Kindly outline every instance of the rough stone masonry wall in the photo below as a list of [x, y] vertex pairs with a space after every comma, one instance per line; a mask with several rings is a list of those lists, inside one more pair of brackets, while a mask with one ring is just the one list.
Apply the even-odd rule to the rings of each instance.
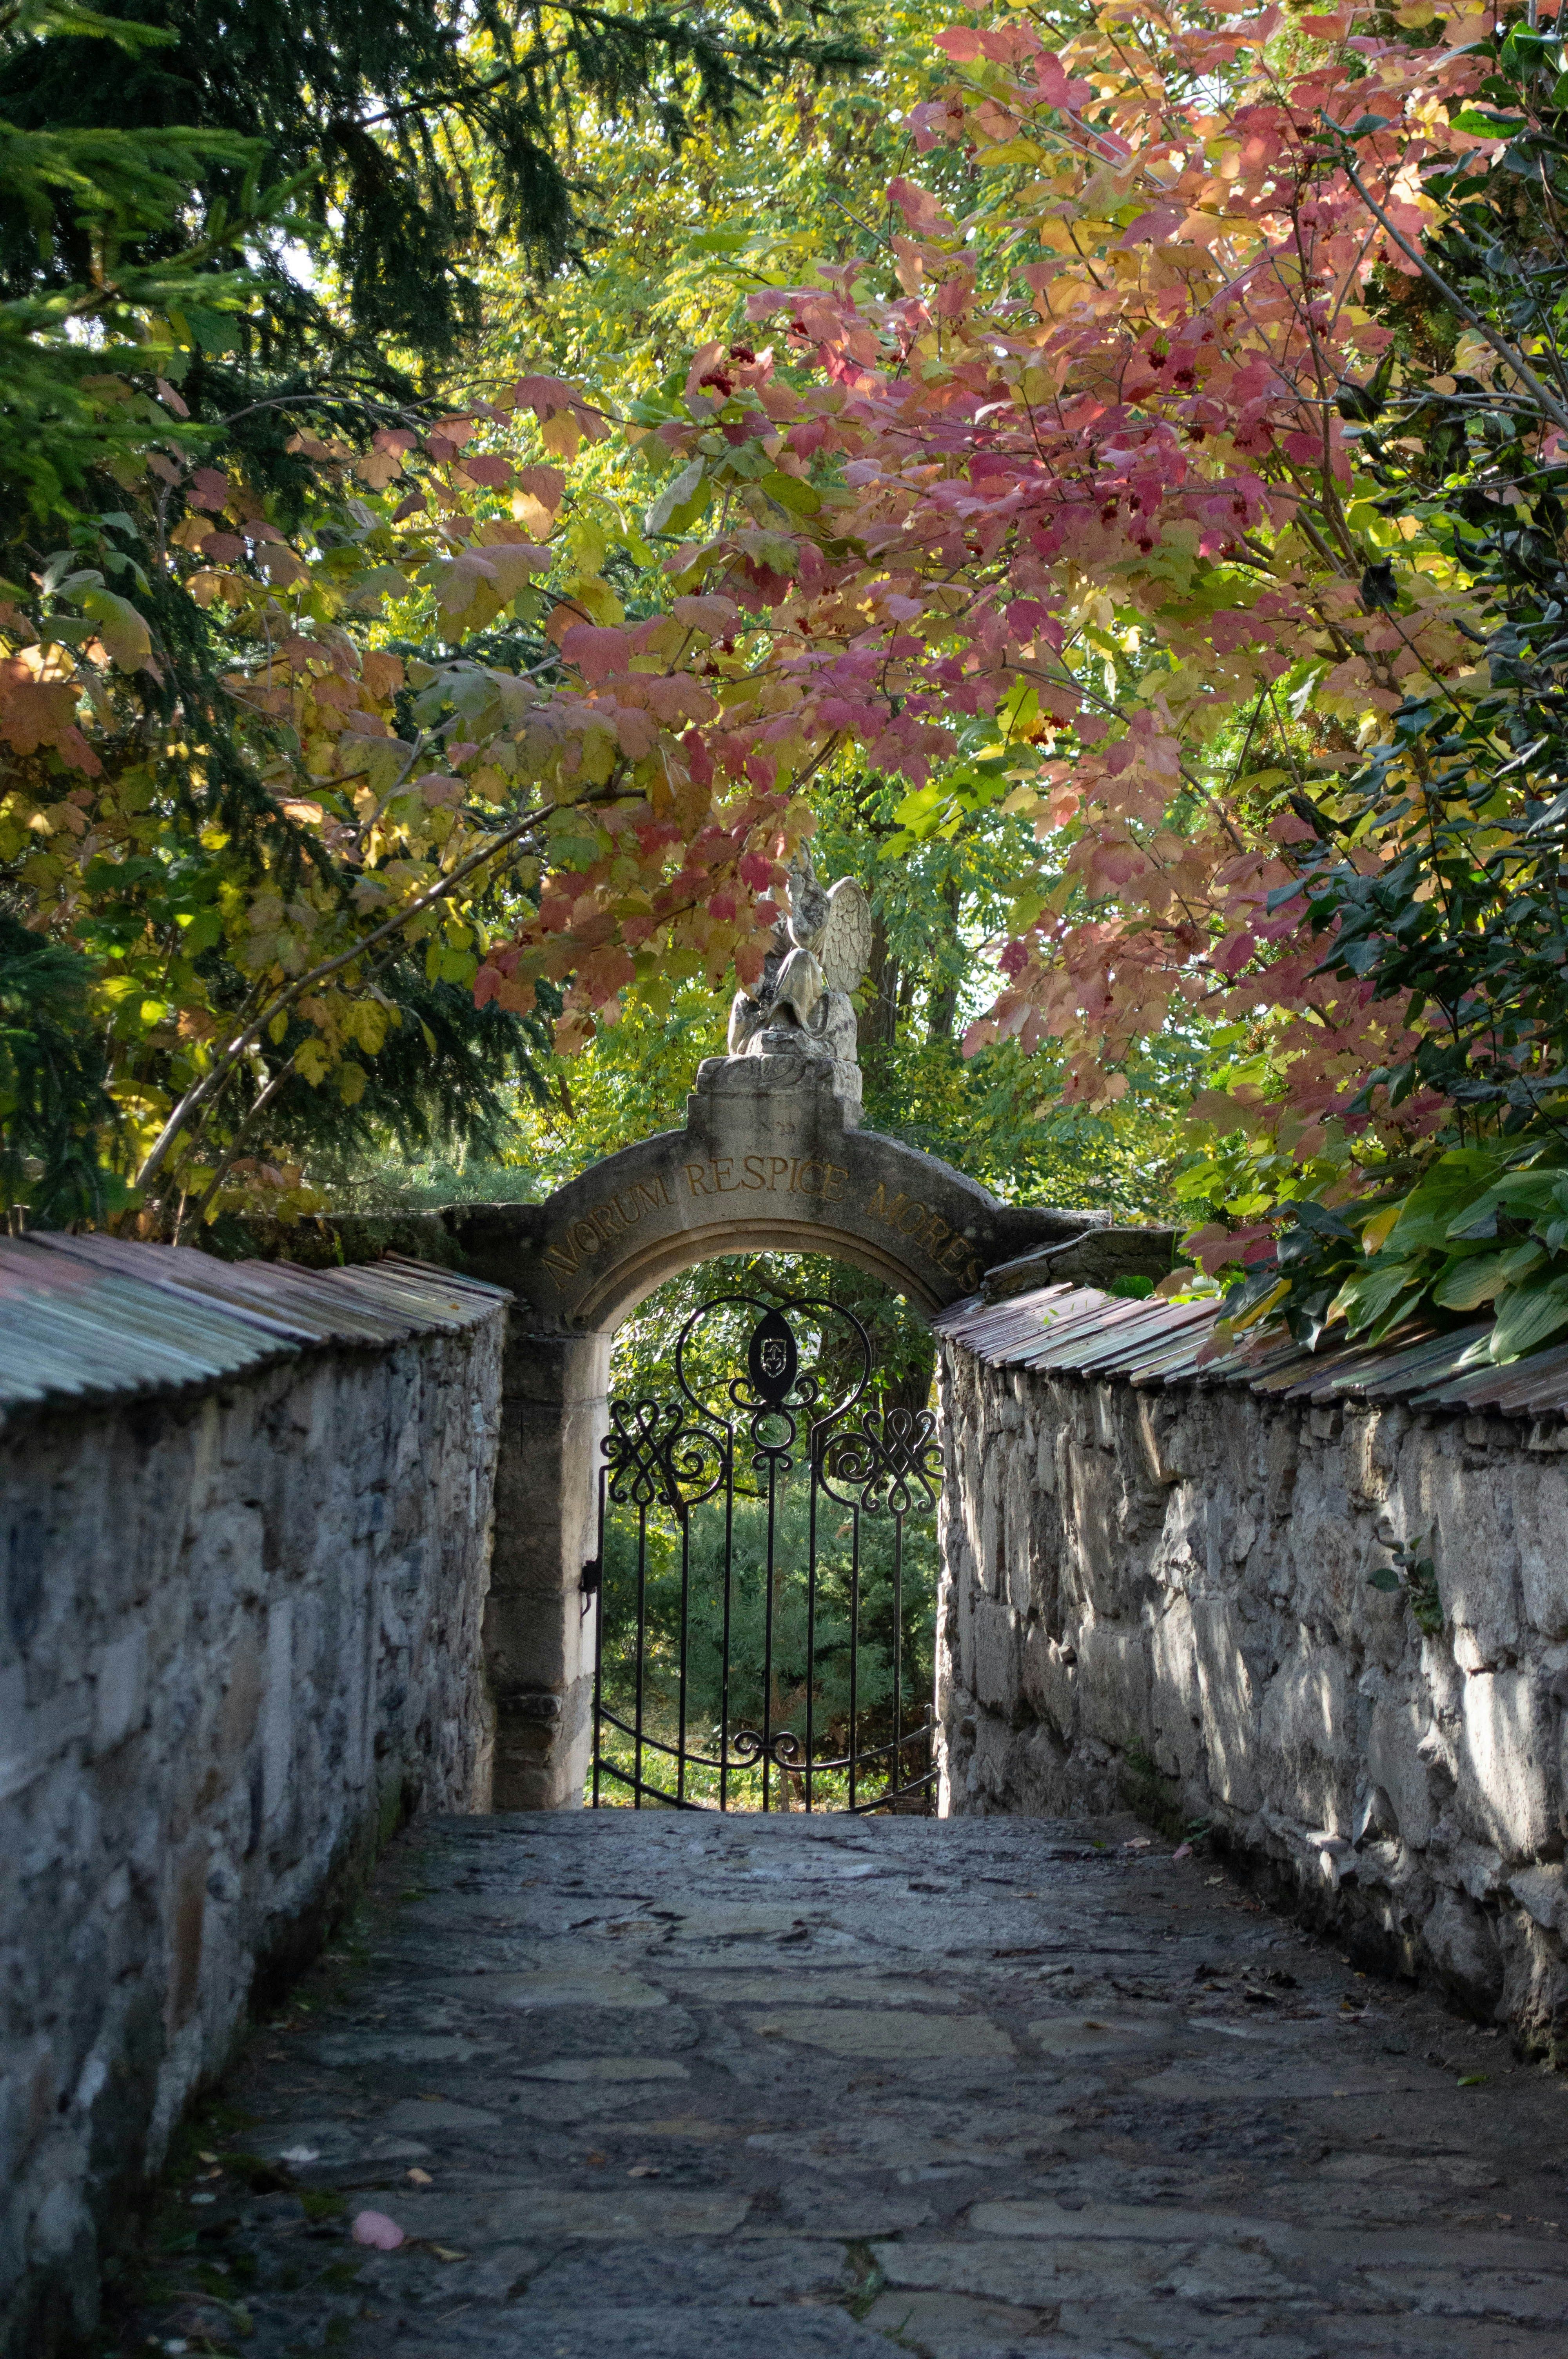
[[[937, 1692], [946, 1751], [946, 1810], [1052, 1813], [1136, 1804], [1180, 1821], [1212, 1820], [1217, 1840], [1255, 1863], [1264, 1881], [1371, 1961], [1437, 1980], [1464, 2005], [1568, 2061], [1563, 1723], [1568, 1699], [1568, 1428], [1357, 1406], [1329, 1409], [1271, 1402], [1236, 1389], [1158, 1388], [992, 1368], [948, 1343], [940, 1365], [947, 1432]], [[1393, 1544], [1428, 1535], [1442, 1594], [1444, 1635], [1423, 1637], [1404, 1601], [1368, 1586]]]
[[36, 2359], [92, 2325], [102, 2252], [193, 2088], [222, 2062], [250, 1999], [309, 1947], [391, 1828], [410, 1807], [466, 1810], [488, 1803], [489, 1728], [479, 1651], [497, 1430], [503, 1310], [470, 1327], [371, 1350], [325, 1349], [204, 1394], [26, 1418], [0, 1436], [0, 2351]]

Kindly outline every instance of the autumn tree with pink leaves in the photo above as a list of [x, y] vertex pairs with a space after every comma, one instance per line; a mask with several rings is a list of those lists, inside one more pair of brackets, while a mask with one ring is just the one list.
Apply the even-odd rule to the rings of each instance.
[[[1461, 1136], [1475, 1081], [1441, 1082], [1427, 1049], [1473, 1006], [1407, 988], [1395, 959], [1341, 955], [1324, 847], [1338, 841], [1350, 877], [1390, 875], [1444, 823], [1445, 798], [1518, 763], [1507, 715], [1484, 714], [1462, 775], [1437, 789], [1420, 714], [1470, 714], [1491, 676], [1476, 657], [1498, 622], [1498, 582], [1472, 562], [1437, 484], [1418, 482], [1422, 436], [1373, 430], [1385, 411], [1504, 408], [1529, 470], [1552, 472], [1568, 415], [1543, 378], [1545, 345], [1475, 310], [1424, 252], [1454, 231], [1455, 203], [1508, 203], [1526, 105], [1551, 113], [1560, 58], [1550, 34], [1510, 35], [1480, 15], [1445, 20], [1421, 1], [1386, 16], [1108, 7], [1065, 41], [1028, 16], [1002, 12], [942, 38], [957, 78], [914, 116], [919, 146], [963, 143], [986, 175], [984, 201], [956, 221], [908, 179], [892, 187], [903, 230], [826, 282], [753, 299], [777, 359], [702, 353], [687, 392], [691, 422], [665, 424], [685, 504], [786, 507], [801, 551], [793, 568], [722, 529], [673, 560], [688, 578], [743, 578], [769, 609], [765, 658], [729, 701], [719, 755], [735, 774], [775, 743], [820, 746], [834, 731], [911, 780], [911, 836], [948, 826], [978, 788], [1034, 815], [1043, 861], [1019, 886], [996, 1003], [970, 1037], [1062, 1044], [1071, 1093], [1089, 1107], [1116, 1098], [1128, 1053], [1163, 1027], [1201, 1020], [1233, 1054], [1194, 1113], [1225, 1146], [1204, 1180], [1231, 1209], [1195, 1241], [1209, 1266], [1262, 1265], [1245, 1307], [1289, 1307], [1294, 1286], [1273, 1260], [1281, 1211], [1299, 1201], [1371, 1208], [1379, 1243], [1423, 1162]], [[955, 720], [984, 713], [995, 723], [986, 759], [952, 773]], [[1509, 1052], [1545, 1086], [1560, 1048], [1548, 1027]], [[1530, 1159], [1542, 1139], [1504, 1114], [1498, 1151]], [[1374, 1325], [1419, 1299], [1436, 1265], [1369, 1309]], [[1529, 829], [1536, 780], [1485, 814]], [[794, 399], [777, 390], [778, 367], [810, 361], [819, 381]], [[1508, 508], [1519, 467], [1465, 494]], [[1384, 785], [1376, 810], [1357, 798], [1372, 753]], [[769, 458], [821, 502], [767, 483]]]
[[[1016, 875], [993, 1003], [969, 1040], [1053, 1046], [1072, 1103], [1113, 1105], [1140, 1048], [1172, 1032], [1212, 1044], [1189, 1180], [1206, 1265], [1251, 1268], [1237, 1312], [1384, 1325], [1419, 1302], [1557, 1283], [1557, 1243], [1483, 1280], [1463, 1238], [1400, 1256], [1400, 1208], [1436, 1170], [1541, 1180], [1568, 1038], [1538, 980], [1529, 1022], [1513, 1021], [1494, 920], [1557, 889], [1539, 819], [1557, 789], [1519, 732], [1541, 683], [1498, 702], [1523, 610], [1498, 518], [1549, 545], [1568, 398], [1556, 337], [1553, 198], [1520, 199], [1522, 166], [1553, 147], [1561, 59], [1552, 29], [1411, 1], [1374, 15], [1112, 5], [1079, 20], [1000, 9], [945, 32], [941, 86], [910, 117], [914, 153], [857, 259], [752, 295], [750, 329], [704, 344], [684, 378], [620, 408], [543, 374], [356, 435], [298, 434], [310, 490], [286, 530], [243, 469], [201, 463], [172, 382], [132, 488], [157, 564], [231, 644], [222, 731], [238, 734], [263, 815], [193, 926], [240, 979], [220, 1008], [191, 958], [125, 975], [159, 1049], [121, 1089], [143, 1208], [198, 1219], [222, 1196], [277, 1069], [351, 1097], [387, 1034], [380, 962], [407, 951], [522, 1021], [546, 998], [560, 1047], [585, 1041], [654, 974], [755, 973], [785, 856], [813, 824], [813, 787], [858, 766], [905, 782], [901, 824], [913, 845], [996, 808], [1033, 821], [1039, 859]], [[5, 723], [21, 771], [4, 819], [37, 924], [69, 934], [102, 872], [168, 820], [131, 723], [168, 666], [147, 604], [97, 568], [51, 564], [14, 610]], [[641, 525], [606, 529], [582, 452], [651, 472]], [[977, 199], [960, 218], [920, 183], [921, 167], [957, 153]]]

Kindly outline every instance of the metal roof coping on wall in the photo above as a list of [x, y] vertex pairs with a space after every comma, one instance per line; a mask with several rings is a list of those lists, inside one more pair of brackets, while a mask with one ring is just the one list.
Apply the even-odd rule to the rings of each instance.
[[272, 1262], [223, 1263], [195, 1249], [152, 1245], [102, 1235], [37, 1233], [21, 1239], [0, 1239], [0, 1419], [29, 1408], [206, 1386], [315, 1348], [385, 1346], [421, 1332], [461, 1331], [511, 1299], [504, 1289], [398, 1256], [376, 1264], [321, 1272]]
[[1485, 1321], [1443, 1331], [1419, 1319], [1378, 1344], [1352, 1343], [1342, 1338], [1316, 1350], [1276, 1337], [1249, 1342], [1206, 1361], [1201, 1357], [1219, 1308], [1213, 1299], [1179, 1304], [1157, 1299], [1130, 1299], [1060, 1281], [994, 1302], [979, 1294], [953, 1305], [932, 1322], [937, 1334], [991, 1365], [1098, 1378], [1119, 1377], [1143, 1388], [1190, 1382], [1202, 1388], [1232, 1386], [1315, 1407], [1352, 1398], [1470, 1412], [1488, 1410], [1512, 1417], [1559, 1416], [1568, 1410], [1568, 1344], [1506, 1365], [1465, 1365], [1467, 1354], [1489, 1332]]

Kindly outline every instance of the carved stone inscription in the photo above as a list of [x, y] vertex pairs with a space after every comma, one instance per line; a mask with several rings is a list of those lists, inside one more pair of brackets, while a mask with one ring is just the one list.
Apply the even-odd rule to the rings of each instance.
[[802, 1197], [859, 1213], [866, 1221], [892, 1231], [965, 1287], [979, 1287], [984, 1268], [970, 1242], [927, 1204], [902, 1191], [891, 1193], [882, 1181], [850, 1194], [851, 1173], [847, 1167], [824, 1158], [777, 1154], [751, 1153], [683, 1161], [673, 1174], [647, 1177], [589, 1207], [541, 1252], [543, 1261], [559, 1283], [570, 1281], [583, 1266], [647, 1219], [696, 1199], [717, 1206], [719, 1200], [766, 1194], [773, 1198]]
[[979, 1287], [985, 1271], [981, 1261], [962, 1232], [955, 1229], [926, 1204], [899, 1190], [890, 1200], [882, 1183], [877, 1183], [865, 1208], [869, 1216], [882, 1223], [922, 1248], [935, 1264], [971, 1288]]

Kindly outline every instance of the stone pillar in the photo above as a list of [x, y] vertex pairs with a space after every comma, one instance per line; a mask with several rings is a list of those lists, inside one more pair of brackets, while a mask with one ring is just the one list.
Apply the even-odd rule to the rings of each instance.
[[567, 1337], [528, 1332], [526, 1310], [519, 1310], [510, 1321], [503, 1393], [501, 1444], [496, 1481], [492, 1575], [484, 1624], [484, 1654], [496, 1711], [493, 1806], [498, 1811], [579, 1807], [589, 1758], [597, 1603], [583, 1612], [582, 1568], [596, 1552], [599, 1444], [606, 1430], [610, 1336]]

